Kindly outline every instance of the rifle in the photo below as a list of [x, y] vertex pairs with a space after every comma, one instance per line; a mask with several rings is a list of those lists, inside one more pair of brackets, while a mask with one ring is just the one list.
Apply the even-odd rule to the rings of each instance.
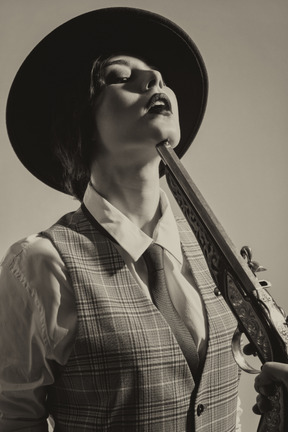
[[[237, 319], [238, 325], [232, 343], [232, 349], [235, 359], [241, 368], [250, 373], [258, 373], [255, 369], [250, 368], [245, 359], [241, 347], [241, 336], [245, 334], [261, 362], [274, 361], [288, 363], [288, 327], [285, 313], [276, 303], [267, 290], [269, 283], [265, 281], [258, 281], [255, 272], [264, 269], [251, 259], [251, 250], [247, 247], [242, 248], [240, 255], [232, 243], [171, 146], [168, 141], [163, 141], [156, 147], [165, 167], [166, 180], [173, 195], [189, 224], [202, 250], [212, 277], [231, 311]], [[288, 401], [287, 393], [283, 386], [279, 384], [275, 394], [269, 398], [272, 406], [271, 410], [262, 415], [256, 432], [288, 432], [288, 415], [287, 411]]]

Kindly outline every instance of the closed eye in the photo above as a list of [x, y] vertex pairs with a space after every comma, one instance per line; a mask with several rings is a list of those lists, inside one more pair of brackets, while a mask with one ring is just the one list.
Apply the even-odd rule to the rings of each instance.
[[130, 76], [125, 76], [117, 74], [119, 73], [111, 72], [105, 77], [105, 81], [106, 85], [116, 84], [123, 83], [127, 82], [130, 78]]

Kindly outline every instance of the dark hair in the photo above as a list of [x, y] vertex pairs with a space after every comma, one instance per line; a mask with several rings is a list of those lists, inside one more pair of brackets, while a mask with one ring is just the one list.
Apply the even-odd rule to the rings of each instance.
[[94, 130], [94, 121], [93, 116], [95, 99], [98, 96], [105, 84], [103, 73], [103, 68], [106, 63], [113, 55], [102, 55], [94, 61], [91, 69], [90, 82], [89, 88], [84, 89], [80, 87], [72, 90], [64, 88], [63, 93], [57, 102], [58, 109], [53, 122], [52, 135], [52, 143], [55, 155], [60, 162], [62, 170], [62, 182], [63, 190], [67, 193], [82, 201], [88, 183], [90, 178], [90, 167], [95, 145], [92, 141], [92, 137]]

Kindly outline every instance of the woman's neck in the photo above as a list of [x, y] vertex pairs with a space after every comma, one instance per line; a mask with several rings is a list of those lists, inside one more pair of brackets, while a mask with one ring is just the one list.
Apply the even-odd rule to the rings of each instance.
[[154, 230], [161, 215], [160, 203], [159, 202], [160, 190], [158, 169], [159, 161], [154, 161], [144, 167], [129, 167], [117, 166], [117, 164], [103, 165], [97, 162], [93, 164], [91, 178], [91, 182], [96, 191], [106, 199], [148, 235], [152, 236]]

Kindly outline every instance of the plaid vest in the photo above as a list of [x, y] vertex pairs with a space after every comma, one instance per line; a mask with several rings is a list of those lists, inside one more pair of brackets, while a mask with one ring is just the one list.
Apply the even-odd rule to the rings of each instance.
[[205, 364], [197, 390], [183, 354], [167, 323], [152, 302], [145, 295], [134, 279], [114, 245], [109, 239], [95, 229], [80, 210], [65, 216], [43, 234], [53, 242], [68, 270], [74, 291], [78, 317], [78, 327], [74, 347], [67, 364], [56, 368], [55, 382], [48, 390], [48, 408], [55, 422], [55, 432], [109, 432], [231, 432], [235, 430], [238, 380], [238, 370], [231, 352], [231, 340], [236, 324], [222, 297], [214, 294], [215, 287], [198, 244], [185, 220], [177, 220], [183, 250], [189, 262], [205, 304], [209, 323], [209, 338]]

